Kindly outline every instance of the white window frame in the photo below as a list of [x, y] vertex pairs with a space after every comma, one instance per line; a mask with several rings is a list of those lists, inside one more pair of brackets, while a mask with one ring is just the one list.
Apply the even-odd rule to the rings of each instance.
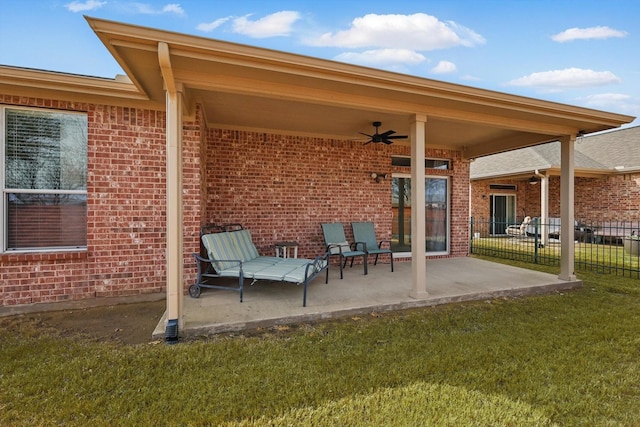
[[[83, 190], [66, 190], [28, 189], [8, 189], [5, 182], [6, 176], [6, 125], [5, 121], [6, 117], [5, 110], [16, 110], [58, 113], [87, 116], [87, 113], [73, 111], [30, 107], [0, 104], [0, 214], [0, 253], [20, 253], [49, 252], [53, 251], [60, 252], [70, 251], [87, 250], [87, 246], [61, 246], [8, 249], [8, 238], [7, 234], [8, 224], [8, 207], [6, 203], [8, 193], [35, 194], [51, 194], [82, 195], [86, 196], [88, 201], [88, 192], [86, 188]], [[87, 134], [87, 146], [88, 144], [88, 132]], [[88, 215], [85, 220], [88, 222]]]
[[[447, 238], [446, 250], [442, 251], [436, 251], [426, 252], [426, 257], [447, 255], [450, 254], [451, 248], [451, 177], [448, 175], [425, 175], [425, 179], [445, 179], [447, 183], [447, 219], [446, 240]], [[412, 253], [410, 252], [393, 252], [393, 258], [412, 258]], [[392, 173], [393, 178], [405, 178], [411, 179], [411, 174], [399, 173]], [[411, 242], [412, 246], [413, 242]]]
[[[440, 170], [445, 170], [449, 171], [453, 170], [453, 163], [452, 159], [448, 158], [429, 157], [425, 157], [425, 169]], [[430, 160], [433, 161], [440, 161], [447, 162], [448, 167], [446, 169], [436, 168], [430, 168], [426, 166], [426, 162]], [[409, 165], [395, 165], [398, 167], [402, 167], [411, 168], [411, 156], [399, 155], [391, 155], [393, 166], [393, 159], [405, 159], [409, 160]]]

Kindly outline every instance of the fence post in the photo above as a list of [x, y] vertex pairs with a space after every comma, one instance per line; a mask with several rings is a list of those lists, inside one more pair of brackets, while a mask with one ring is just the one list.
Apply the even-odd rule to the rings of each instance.
[[470, 238], [469, 253], [472, 254], [473, 254], [473, 245], [474, 231], [473, 227], [474, 223], [474, 219], [472, 215], [470, 218]]
[[534, 263], [537, 264], [539, 263], [538, 252], [539, 243], [538, 242], [538, 235], [539, 227], [538, 220], [536, 217], [534, 220]]

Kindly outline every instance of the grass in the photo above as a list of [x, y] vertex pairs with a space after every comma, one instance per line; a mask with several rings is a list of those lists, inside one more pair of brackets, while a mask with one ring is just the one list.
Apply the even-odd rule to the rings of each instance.
[[[491, 237], [473, 239], [473, 253], [487, 256], [542, 264], [547, 265], [558, 266], [560, 262], [560, 243], [556, 241], [545, 246], [536, 248], [534, 238], [520, 238]], [[582, 270], [621, 274], [636, 278], [640, 277], [640, 256], [627, 254], [622, 246], [606, 244], [595, 244], [579, 242], [574, 245], [575, 251], [575, 264], [577, 269]]]
[[[56, 336], [25, 325], [19, 333], [0, 332], [0, 424], [15, 426], [60, 425], [141, 425], [308, 426], [431, 425], [640, 426], [640, 283], [635, 279], [586, 272], [579, 275], [585, 286], [578, 291], [518, 299], [500, 299], [365, 316], [269, 331], [253, 336], [227, 336], [168, 345], [121, 346]], [[539, 270], [555, 272], [555, 267], [536, 266]]]

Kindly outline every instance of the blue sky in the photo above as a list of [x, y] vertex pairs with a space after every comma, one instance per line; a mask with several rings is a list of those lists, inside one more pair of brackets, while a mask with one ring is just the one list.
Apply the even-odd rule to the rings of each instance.
[[465, 85], [613, 112], [640, 116], [640, 0], [467, 0], [386, 0], [350, 1], [189, 0], [177, 2], [164, 1], [90, 0], [0, 0], [0, 64], [105, 77], [112, 77], [123, 72], [86, 23], [83, 15], [356, 64]]

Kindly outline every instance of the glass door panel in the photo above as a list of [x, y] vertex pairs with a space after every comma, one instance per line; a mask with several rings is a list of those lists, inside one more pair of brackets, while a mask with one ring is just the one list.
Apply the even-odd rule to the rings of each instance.
[[493, 235], [499, 235], [506, 234], [507, 227], [515, 223], [515, 195], [491, 195], [490, 200], [491, 233]]
[[426, 208], [426, 252], [447, 252], [448, 222], [448, 183], [446, 178], [426, 178], [425, 198]]
[[[427, 252], [448, 252], [448, 221], [449, 215], [448, 178], [425, 178], [425, 197], [426, 221], [425, 228], [426, 232], [425, 243]], [[392, 248], [393, 252], [406, 253], [411, 253], [411, 216], [412, 212], [411, 199], [411, 179], [407, 177], [393, 177], [392, 184], [392, 207], [393, 211]]]
[[392, 234], [392, 240], [391, 247], [393, 252], [411, 252], [411, 178], [393, 177], [392, 182], [392, 209], [393, 213]]

